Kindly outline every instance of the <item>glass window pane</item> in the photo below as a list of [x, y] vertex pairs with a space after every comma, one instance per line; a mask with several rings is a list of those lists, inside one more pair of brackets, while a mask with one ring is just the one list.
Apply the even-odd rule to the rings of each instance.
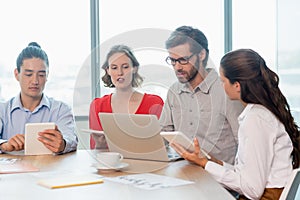
[[300, 119], [300, 63], [300, 42], [299, 37], [300, 33], [300, 29], [298, 25], [300, 18], [299, 10], [300, 2], [297, 0], [278, 0], [278, 64], [278, 69], [280, 77], [281, 83], [281, 87], [284, 93], [287, 97], [295, 118], [299, 125]]
[[258, 52], [265, 60], [267, 64], [271, 69], [276, 70], [275, 63], [276, 65], [276, 1], [272, 0], [250, 0], [246, 1], [234, 0], [232, 2], [232, 24], [233, 28], [232, 32], [233, 44], [233, 49], [246, 48], [250, 48]]
[[[101, 54], [100, 56], [102, 64], [109, 49], [113, 45], [121, 43], [132, 47], [141, 65], [140, 73], [145, 79], [142, 89], [148, 93], [156, 93], [164, 98], [168, 88], [173, 82], [177, 80], [172, 69], [166, 64], [165, 60], [167, 53], [164, 47], [164, 43], [171, 31], [173, 31], [178, 27], [184, 25], [192, 26], [201, 30], [207, 36], [209, 44], [211, 63], [212, 66], [218, 65], [220, 59], [224, 52], [223, 21], [223, 1], [215, 0], [208, 1], [204, 0], [189, 0], [183, 1], [175, 0], [153, 1], [127, 0], [129, 1], [109, 0], [102, 0], [100, 3], [100, 26]], [[101, 80], [101, 96], [112, 91], [104, 88]]]
[[0, 41], [1, 45], [0, 50], [0, 85], [2, 90], [0, 95], [2, 99], [6, 100], [18, 94], [20, 90], [18, 83], [14, 78], [13, 71], [16, 66], [16, 59], [21, 50], [27, 46], [29, 42], [35, 41], [38, 42], [48, 55], [49, 59], [49, 68], [50, 72], [47, 84], [46, 83], [45, 94], [67, 103], [72, 106], [73, 102], [73, 91], [76, 78], [79, 71], [85, 60], [89, 56], [90, 48], [90, 13], [89, 1], [83, 0], [79, 0], [75, 1], [71, 0], [50, 0], [46, 1], [32, 0], [15, 0], [2, 2], [0, 8], [0, 18], [1, 34]]

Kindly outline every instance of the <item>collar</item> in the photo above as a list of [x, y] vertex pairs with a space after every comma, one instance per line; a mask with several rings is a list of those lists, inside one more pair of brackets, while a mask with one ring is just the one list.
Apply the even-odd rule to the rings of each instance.
[[[214, 82], [218, 79], [218, 75], [214, 68], [210, 68], [209, 71], [209, 72], [202, 82], [199, 85], [194, 88], [194, 92], [198, 90], [205, 94], [208, 94], [210, 89]], [[188, 85], [190, 83], [187, 83], [183, 84], [179, 84], [178, 88], [178, 92], [179, 94], [182, 93], [187, 92], [185, 93], [190, 93], [191, 91]]]
[[[21, 94], [19, 92], [19, 96], [18, 94], [15, 98], [14, 97], [12, 101], [11, 112], [12, 112], [16, 109], [21, 109], [27, 111], [29, 110], [25, 108], [24, 108], [21, 102], [21, 97], [20, 99]], [[45, 106], [49, 108], [50, 108], [50, 102], [48, 97], [47, 96], [43, 94], [40, 104], [36, 107], [32, 113], [34, 113], [38, 111], [41, 107]]]
[[239, 123], [244, 120], [245, 117], [250, 111], [254, 105], [255, 104], [248, 103], [246, 107], [245, 107], [240, 115], [239, 114], [238, 121]]

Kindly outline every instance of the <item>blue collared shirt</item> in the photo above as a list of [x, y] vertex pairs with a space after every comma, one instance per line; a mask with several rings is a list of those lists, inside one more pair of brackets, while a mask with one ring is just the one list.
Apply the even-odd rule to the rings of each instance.
[[73, 114], [71, 108], [66, 104], [60, 101], [50, 98], [45, 95], [43, 95], [42, 99], [39, 105], [32, 112], [29, 110], [23, 107], [20, 98], [20, 94], [15, 97], [4, 103], [0, 103], [0, 143], [8, 139], [17, 134], [25, 134], [25, 124], [28, 123], [53, 122], [56, 124], [60, 132], [61, 132], [66, 143], [66, 147], [62, 153], [64, 153], [76, 150], [78, 141], [75, 131], [75, 122]]

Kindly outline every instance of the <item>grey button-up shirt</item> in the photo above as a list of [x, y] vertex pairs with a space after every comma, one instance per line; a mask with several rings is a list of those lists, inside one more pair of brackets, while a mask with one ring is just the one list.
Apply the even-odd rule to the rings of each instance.
[[182, 84], [178, 82], [174, 83], [169, 89], [160, 120], [163, 131], [181, 131], [191, 139], [197, 137], [201, 147], [215, 157], [228, 163], [233, 163], [237, 148], [238, 141], [237, 137], [238, 125], [238, 115], [242, 112], [243, 108], [242, 104], [238, 101], [229, 100], [222, 86], [217, 73], [214, 69], [210, 69], [209, 73], [203, 81], [192, 91], [189, 88], [187, 84]]

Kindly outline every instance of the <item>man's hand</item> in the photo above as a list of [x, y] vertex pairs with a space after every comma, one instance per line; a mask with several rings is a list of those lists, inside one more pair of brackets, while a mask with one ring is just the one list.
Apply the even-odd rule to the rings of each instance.
[[24, 147], [25, 139], [24, 134], [18, 134], [16, 135], [11, 138], [6, 142], [0, 145], [1, 150], [4, 151], [8, 152], [15, 151], [19, 151], [24, 149]]
[[56, 125], [55, 128], [56, 129], [47, 129], [42, 132], [39, 132], [38, 135], [39, 135], [38, 140], [44, 144], [48, 149], [55, 153], [59, 153], [63, 151], [65, 148], [65, 141], [61, 133], [58, 129]]

